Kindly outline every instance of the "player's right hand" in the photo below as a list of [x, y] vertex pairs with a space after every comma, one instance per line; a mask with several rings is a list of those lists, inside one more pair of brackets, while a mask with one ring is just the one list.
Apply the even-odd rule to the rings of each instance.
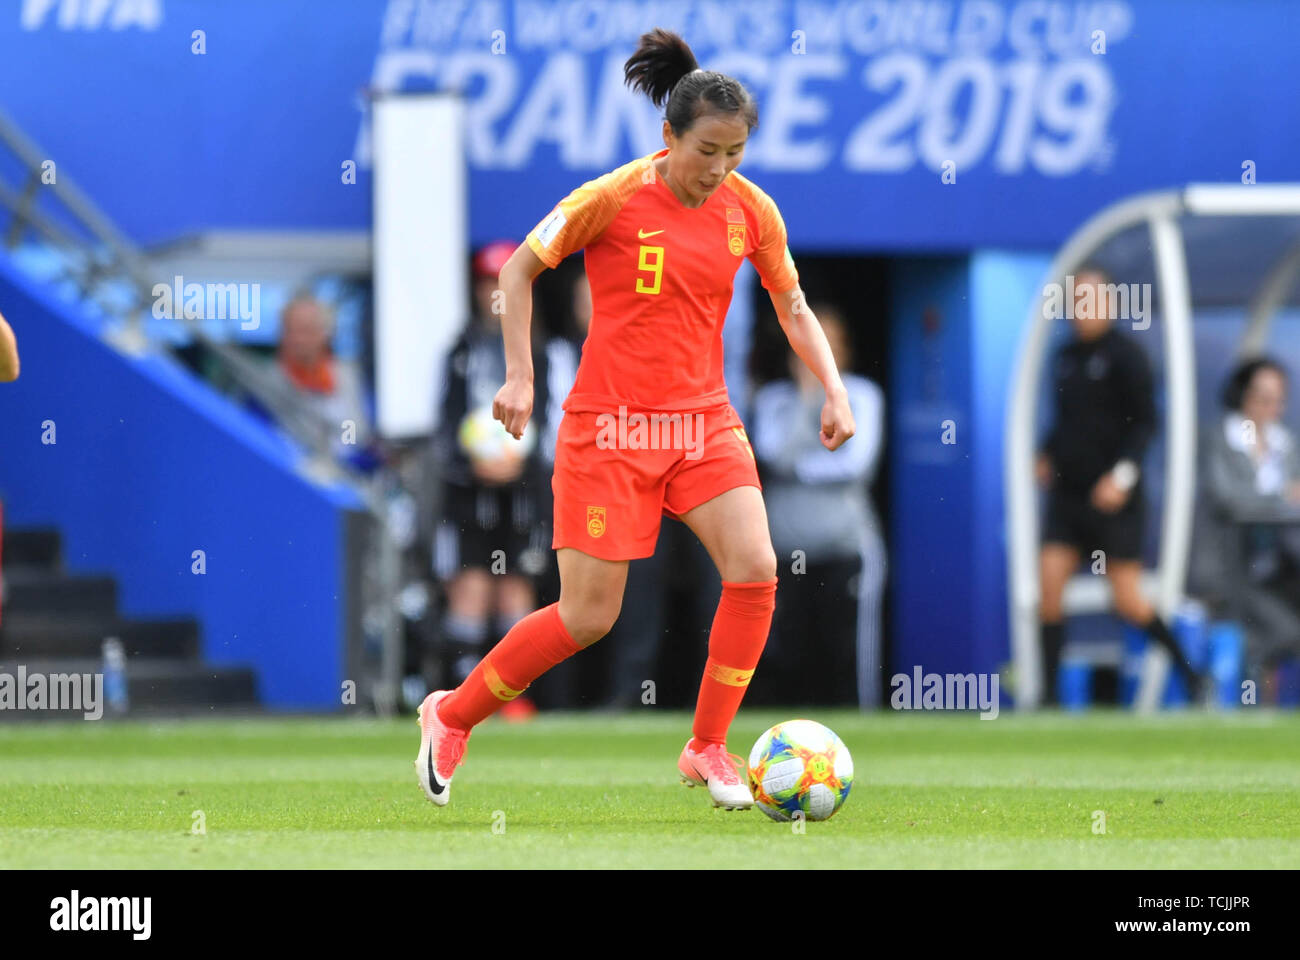
[[497, 393], [493, 401], [493, 418], [503, 423], [506, 430], [517, 440], [522, 438], [523, 432], [531, 414], [533, 403], [533, 387], [531, 382], [508, 380]]

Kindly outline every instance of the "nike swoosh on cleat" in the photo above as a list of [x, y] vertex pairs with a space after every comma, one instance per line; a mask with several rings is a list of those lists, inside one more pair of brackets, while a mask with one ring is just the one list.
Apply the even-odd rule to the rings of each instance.
[[434, 750], [431, 743], [427, 759], [430, 788], [431, 792], [436, 795], [441, 795], [445, 789], [446, 785], [440, 782], [435, 772], [433, 757]]

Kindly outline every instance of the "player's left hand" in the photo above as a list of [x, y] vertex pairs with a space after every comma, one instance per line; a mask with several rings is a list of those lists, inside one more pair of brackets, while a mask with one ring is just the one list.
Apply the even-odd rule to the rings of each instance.
[[1129, 492], [1119, 487], [1108, 472], [1098, 480], [1091, 493], [1091, 502], [1094, 508], [1103, 513], [1114, 513], [1123, 508], [1129, 496]]
[[502, 423], [507, 431], [517, 440], [521, 439], [532, 411], [534, 395], [531, 379], [526, 381], [508, 378], [506, 382], [498, 391], [494, 398], [492, 412], [494, 418]]
[[821, 428], [820, 441], [827, 450], [834, 451], [855, 434], [856, 428], [846, 392], [841, 389], [835, 392], [828, 391], [827, 398], [821, 413]]

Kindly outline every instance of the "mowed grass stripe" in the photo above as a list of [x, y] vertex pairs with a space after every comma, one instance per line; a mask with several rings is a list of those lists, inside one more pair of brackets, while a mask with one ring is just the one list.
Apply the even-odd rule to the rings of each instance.
[[[690, 729], [689, 714], [648, 710], [631, 716], [557, 715], [519, 726], [492, 721], [475, 732], [449, 808], [438, 810], [421, 798], [410, 765], [419, 741], [411, 717], [393, 721], [303, 718], [157, 723], [10, 724], [0, 729], [0, 867], [668, 867], [1269, 867], [1300, 866], [1300, 717], [1286, 714], [1172, 714], [1141, 718], [1118, 712], [1065, 716], [879, 714], [820, 711], [747, 711], [737, 721], [731, 749], [742, 753], [766, 725], [810, 713], [837, 730], [853, 752], [858, 774], [847, 807], [828, 824], [808, 824], [803, 835], [754, 811], [737, 815], [712, 811], [702, 790], [688, 791], [676, 783], [674, 760]], [[206, 834], [191, 834], [195, 811], [201, 811]], [[1096, 811], [1105, 811], [1106, 834], [1095, 835]]]

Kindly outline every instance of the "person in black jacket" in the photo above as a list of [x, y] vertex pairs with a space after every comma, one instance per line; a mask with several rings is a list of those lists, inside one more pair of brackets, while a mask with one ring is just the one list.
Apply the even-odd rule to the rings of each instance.
[[550, 555], [550, 524], [545, 493], [551, 475], [540, 438], [546, 434], [548, 405], [546, 351], [538, 350], [536, 422], [522, 443], [508, 436], [491, 415], [491, 402], [505, 375], [502, 332], [494, 301], [498, 293], [497, 274], [516, 246], [503, 241], [482, 247], [473, 260], [475, 312], [447, 355], [440, 414], [433, 447], [442, 478], [442, 515], [435, 531], [433, 558], [435, 574], [445, 587], [447, 600], [440, 631], [444, 672], [453, 684], [461, 682], [482, 655], [485, 643], [494, 642], [537, 606], [534, 578], [544, 571]]
[[1101, 559], [1113, 590], [1116, 611], [1125, 621], [1138, 626], [1169, 652], [1195, 697], [1200, 685], [1169, 630], [1140, 589], [1144, 496], [1140, 463], [1155, 429], [1153, 382], [1148, 358], [1136, 342], [1114, 329], [1110, 280], [1103, 270], [1090, 266], [1075, 273], [1074, 338], [1057, 352], [1052, 370], [1054, 423], [1035, 463], [1038, 483], [1048, 490], [1043, 542], [1040, 554], [1040, 616], [1046, 704], [1056, 704], [1058, 671], [1064, 636], [1062, 597], [1065, 586], [1085, 555], [1091, 564]]

